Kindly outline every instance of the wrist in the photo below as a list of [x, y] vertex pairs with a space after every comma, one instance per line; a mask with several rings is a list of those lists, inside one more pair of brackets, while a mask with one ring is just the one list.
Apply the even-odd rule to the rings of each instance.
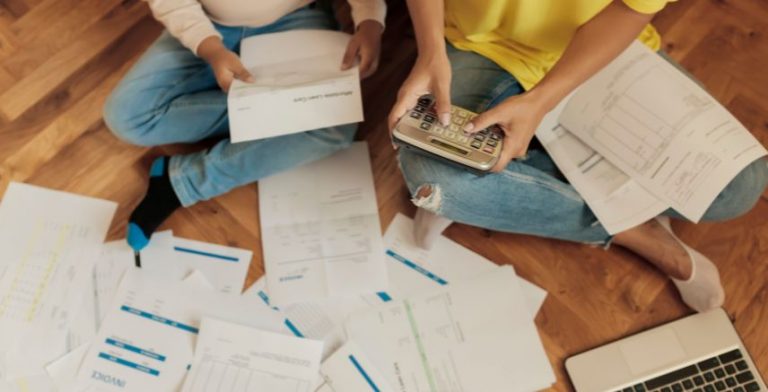
[[356, 28], [356, 31], [368, 32], [380, 35], [384, 32], [384, 25], [380, 22], [376, 20], [372, 19], [366, 19], [359, 23]]
[[547, 113], [557, 106], [562, 98], [562, 96], [551, 91], [544, 86], [538, 85], [525, 93], [526, 97], [537, 107], [541, 108], [543, 113]]
[[228, 49], [224, 46], [222, 41], [220, 37], [216, 36], [209, 36], [202, 41], [198, 47], [197, 54], [198, 52], [198, 56], [207, 62], [210, 63], [221, 53], [228, 51]]

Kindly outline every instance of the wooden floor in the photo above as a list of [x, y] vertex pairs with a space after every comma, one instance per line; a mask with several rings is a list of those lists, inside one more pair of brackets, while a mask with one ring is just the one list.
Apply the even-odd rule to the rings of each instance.
[[[149, 161], [158, 154], [194, 150], [195, 146], [172, 146], [150, 149], [126, 145], [113, 137], [102, 122], [101, 108], [108, 92], [161, 30], [142, 2], [111, 0], [0, 0], [0, 193], [10, 179], [108, 199], [121, 203], [109, 235], [112, 240], [124, 236], [127, 216], [143, 193]], [[447, 231], [447, 236], [500, 264], [512, 264], [523, 277], [547, 289], [549, 296], [536, 320], [542, 338], [559, 380], [555, 390], [570, 390], [562, 360], [569, 355], [688, 314], [669, 281], [632, 254], [616, 247], [608, 251], [583, 245], [493, 232], [456, 224]], [[764, 0], [680, 0], [657, 17], [656, 24], [665, 36], [665, 49], [693, 73], [767, 146], [768, 136], [768, 3]], [[768, 371], [768, 193], [750, 214], [728, 223], [674, 224], [684, 240], [715, 260], [721, 270], [728, 297], [725, 306], [764, 376]], [[380, 73], [364, 83], [366, 119], [358, 136], [370, 142], [382, 223], [385, 227], [397, 211], [414, 214], [382, 124], [398, 86], [414, 57], [414, 44], [402, 1], [392, 1]], [[248, 284], [263, 273], [256, 186], [248, 186], [174, 214], [165, 226], [184, 237], [249, 248], [255, 252]]]

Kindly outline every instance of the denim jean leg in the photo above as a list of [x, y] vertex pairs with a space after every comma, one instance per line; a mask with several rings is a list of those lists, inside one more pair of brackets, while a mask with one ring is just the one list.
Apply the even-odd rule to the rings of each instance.
[[[479, 176], [401, 148], [399, 154], [400, 164], [406, 182], [414, 198], [415, 204], [458, 222], [500, 231], [511, 232], [604, 245], [611, 238], [573, 187], [557, 176], [558, 172], [548, 155], [542, 151], [532, 151], [529, 159], [512, 161], [502, 173]], [[525, 92], [514, 77], [491, 61], [476, 54], [449, 48], [449, 56], [453, 70], [452, 91], [452, 103], [479, 112], [494, 106], [507, 98]], [[423, 187], [429, 187], [429, 196], [424, 198], [416, 197]]]
[[[105, 122], [118, 138], [137, 145], [152, 146], [173, 143], [195, 142], [216, 135], [225, 133], [228, 128], [226, 112], [226, 94], [219, 88], [210, 66], [184, 46], [168, 33], [164, 32], [124, 77], [107, 100], [104, 112]], [[216, 26], [224, 38], [225, 45], [231, 48], [238, 46], [243, 29], [220, 26]]]
[[[348, 124], [340, 126], [252, 141], [233, 144], [229, 139], [222, 140], [209, 150], [187, 155], [171, 157], [169, 166], [171, 182], [177, 195], [184, 206], [188, 206], [202, 200], [206, 200], [227, 192], [236, 187], [253, 182], [265, 177], [327, 156], [348, 146], [352, 141], [358, 124]], [[243, 37], [282, 31], [300, 29], [335, 29], [336, 25], [333, 15], [320, 7], [308, 6], [291, 13], [270, 25], [258, 28], [243, 28]]]

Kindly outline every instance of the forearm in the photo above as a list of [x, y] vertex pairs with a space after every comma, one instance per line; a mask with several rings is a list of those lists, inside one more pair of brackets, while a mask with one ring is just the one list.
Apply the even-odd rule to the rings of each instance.
[[608, 64], [626, 49], [637, 37], [653, 17], [653, 14], [643, 14], [630, 9], [619, 0], [615, 0], [597, 15], [578, 29], [561, 58], [550, 71], [528, 94], [536, 98], [549, 110], [553, 108], [564, 98], [584, 82]]
[[407, 0], [407, 4], [414, 28], [419, 54], [419, 56], [428, 56], [445, 53], [444, 28], [444, 5], [443, 0]]

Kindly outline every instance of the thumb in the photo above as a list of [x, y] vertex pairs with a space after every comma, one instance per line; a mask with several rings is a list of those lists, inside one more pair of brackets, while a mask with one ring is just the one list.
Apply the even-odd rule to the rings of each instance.
[[359, 45], [356, 40], [352, 40], [348, 44], [342, 60], [341, 70], [346, 70], [350, 69], [355, 63], [356, 57], [358, 53], [359, 49]]
[[255, 81], [253, 77], [249, 71], [243, 66], [242, 62], [238, 60], [233, 70], [234, 76], [236, 78], [239, 80], [244, 81], [249, 83], [253, 83]]
[[444, 127], [450, 125], [451, 119], [450, 115], [451, 111], [450, 89], [442, 84], [438, 84], [434, 91], [436, 103], [435, 109], [438, 115], [439, 120]]
[[463, 130], [471, 133], [478, 132], [495, 124], [499, 121], [496, 111], [497, 110], [491, 109], [484, 112], [475, 117], [464, 126]]

